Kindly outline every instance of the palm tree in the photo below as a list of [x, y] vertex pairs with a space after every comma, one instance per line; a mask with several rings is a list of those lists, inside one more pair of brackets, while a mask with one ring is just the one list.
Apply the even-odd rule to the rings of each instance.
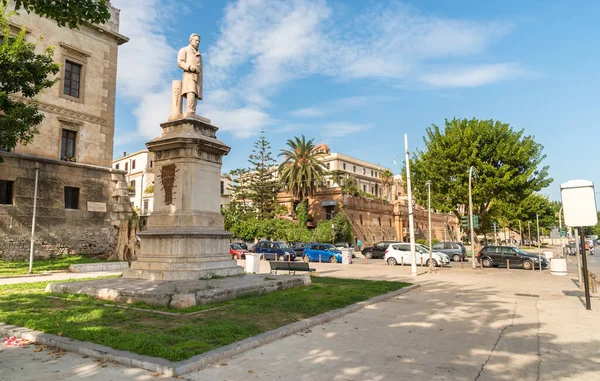
[[307, 141], [304, 135], [300, 138], [288, 139], [286, 144], [290, 149], [281, 149], [279, 156], [283, 156], [284, 160], [279, 167], [279, 172], [282, 183], [289, 191], [295, 199], [301, 200], [317, 191], [321, 185], [326, 166], [318, 158], [324, 155], [314, 151], [315, 146], [312, 139]]
[[387, 188], [387, 200], [391, 202], [390, 196], [391, 190], [391, 186], [393, 183], [393, 174], [390, 170], [386, 169], [381, 174], [382, 186], [383, 184], [384, 191], [384, 193]]

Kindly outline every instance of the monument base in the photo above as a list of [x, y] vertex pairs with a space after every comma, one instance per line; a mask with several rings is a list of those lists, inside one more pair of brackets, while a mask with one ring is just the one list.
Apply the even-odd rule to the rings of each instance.
[[179, 229], [175, 228], [156, 228], [139, 233], [141, 240], [141, 248], [138, 260], [132, 263], [131, 269], [126, 270], [123, 274], [123, 278], [133, 278], [149, 280], [195, 280], [217, 276], [234, 276], [244, 274], [244, 269], [229, 255], [229, 240], [231, 233], [223, 231], [194, 228]]
[[152, 305], [165, 306], [175, 308], [187, 308], [197, 305], [215, 303], [248, 295], [259, 295], [294, 287], [308, 286], [312, 283], [309, 275], [284, 275], [246, 274], [246, 275], [222, 278], [199, 280], [185, 280], [157, 281], [121, 278], [49, 284], [46, 288], [46, 292], [77, 294], [84, 294], [99, 299], [127, 303], [143, 302]]

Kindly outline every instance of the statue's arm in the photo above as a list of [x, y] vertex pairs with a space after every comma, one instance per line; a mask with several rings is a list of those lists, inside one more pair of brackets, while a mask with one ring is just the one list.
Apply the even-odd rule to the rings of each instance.
[[178, 53], [178, 66], [185, 71], [189, 72], [193, 71], [191, 69], [191, 64], [187, 64], [186, 62], [186, 58], [187, 54], [185, 47], [184, 49], [181, 49]]

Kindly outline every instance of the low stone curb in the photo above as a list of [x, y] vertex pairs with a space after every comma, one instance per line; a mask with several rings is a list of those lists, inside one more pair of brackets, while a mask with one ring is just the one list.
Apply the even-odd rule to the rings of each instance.
[[98, 272], [107, 271], [116, 272], [123, 271], [129, 268], [129, 262], [97, 262], [99, 263], [79, 264], [73, 264], [69, 266], [69, 272], [77, 273], [92, 272]]
[[44, 273], [30, 274], [18, 275], [14, 275], [0, 276], [0, 279], [23, 278], [40, 277], [46, 276], [50, 276], [54, 274], [50, 272], [46, 272]]
[[211, 364], [274, 341], [324, 323], [361, 309], [369, 305], [375, 304], [409, 292], [421, 286], [416, 284], [363, 301], [340, 309], [334, 310], [293, 323], [213, 350], [178, 362], [172, 362], [165, 359], [137, 354], [128, 351], [118, 350], [105, 346], [40, 332], [21, 327], [0, 323], [0, 334], [13, 336], [37, 343], [47, 345], [93, 357], [117, 362], [126, 366], [136, 367], [155, 372], [159, 372], [172, 377], [199, 370]]

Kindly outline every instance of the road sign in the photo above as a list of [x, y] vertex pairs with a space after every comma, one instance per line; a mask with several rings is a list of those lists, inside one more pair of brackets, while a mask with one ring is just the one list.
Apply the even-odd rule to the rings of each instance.
[[479, 226], [479, 221], [478, 216], [474, 215], [476, 216], [473, 216], [473, 221], [474, 227], [476, 230]]
[[[462, 216], [461, 219], [461, 223], [463, 228], [468, 228], [470, 227], [469, 218], [470, 220], [469, 216]], [[478, 216], [473, 216], [473, 218], [474, 228], [477, 229], [479, 225]]]
[[560, 233], [558, 229], [552, 229], [550, 233], [550, 237], [551, 239], [560, 238]]
[[560, 236], [563, 237], [567, 237], [567, 231], [564, 229], [563, 228], [560, 232]]

